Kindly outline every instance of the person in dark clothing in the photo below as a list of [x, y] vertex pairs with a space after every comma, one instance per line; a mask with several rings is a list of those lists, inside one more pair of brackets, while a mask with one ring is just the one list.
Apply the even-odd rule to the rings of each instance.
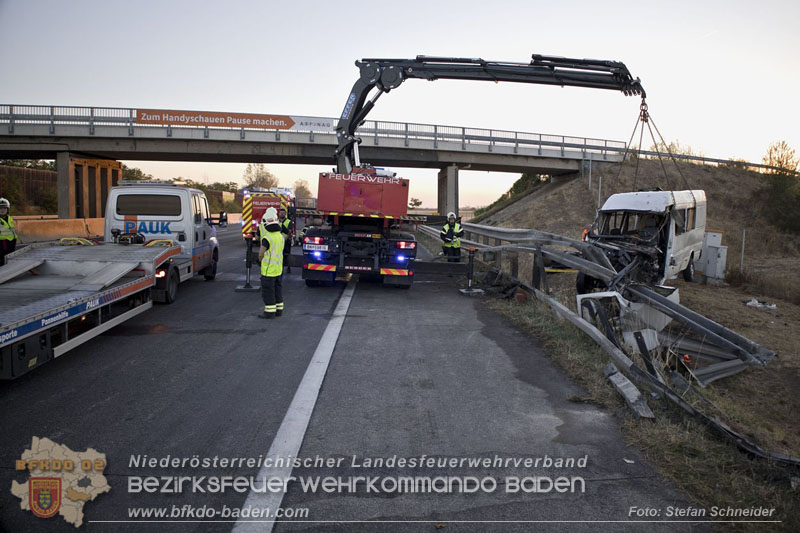
[[285, 242], [283, 252], [283, 263], [286, 268], [286, 272], [290, 273], [289, 255], [291, 255], [292, 237], [291, 235], [292, 231], [292, 220], [287, 215], [286, 210], [282, 208], [280, 212], [280, 219], [281, 231], [284, 236]]

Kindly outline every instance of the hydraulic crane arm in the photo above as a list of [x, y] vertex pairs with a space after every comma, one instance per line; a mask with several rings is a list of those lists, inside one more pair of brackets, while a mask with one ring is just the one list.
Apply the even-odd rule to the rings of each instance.
[[[419, 56], [415, 59], [364, 59], [354, 62], [360, 70], [360, 77], [353, 86], [337, 126], [338, 146], [336, 152], [337, 171], [341, 173], [351, 173], [355, 144], [361, 141], [355, 135], [356, 130], [363, 122], [380, 95], [400, 86], [405, 79], [414, 78], [430, 80], [445, 79], [500, 81], [618, 90], [627, 95], [646, 95], [638, 78], [634, 79], [622, 62], [586, 59], [574, 59], [534, 54], [530, 63], [519, 63], [488, 61], [476, 58], [450, 58]], [[371, 99], [367, 100], [369, 93], [374, 89], [378, 90]]]

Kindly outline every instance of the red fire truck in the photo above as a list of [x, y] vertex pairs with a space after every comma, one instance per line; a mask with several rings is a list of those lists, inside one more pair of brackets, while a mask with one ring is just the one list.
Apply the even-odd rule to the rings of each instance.
[[299, 208], [297, 214], [314, 218], [322, 222], [308, 228], [303, 239], [303, 278], [310, 287], [333, 283], [338, 274], [357, 273], [379, 276], [384, 284], [410, 288], [414, 273], [411, 266], [416, 256], [417, 243], [413, 234], [402, 229], [402, 223], [424, 221], [425, 217], [407, 215], [409, 181], [384, 170], [366, 167], [357, 167], [349, 174], [321, 173], [319, 177], [317, 208], [313, 210]]
[[[287, 216], [294, 221], [295, 214], [296, 200], [289, 189], [274, 188], [270, 190], [256, 188], [243, 191], [243, 199], [241, 223], [242, 235], [244, 239], [258, 240], [258, 225], [267, 208], [274, 207], [279, 213], [281, 209], [287, 211]], [[294, 222], [291, 227], [294, 228]]]

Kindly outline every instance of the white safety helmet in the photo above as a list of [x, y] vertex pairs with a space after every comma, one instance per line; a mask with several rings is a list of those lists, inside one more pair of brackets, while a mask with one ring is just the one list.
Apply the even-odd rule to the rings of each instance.
[[452, 216], [452, 218], [456, 218], [456, 217], [455, 213], [451, 211], [447, 215], [447, 219], [449, 220]]
[[10, 208], [10, 201], [5, 198], [0, 198], [0, 208]]
[[265, 210], [264, 216], [263, 214], [262, 219], [262, 224], [266, 225], [278, 222], [278, 218], [276, 209], [274, 207], [270, 207]]

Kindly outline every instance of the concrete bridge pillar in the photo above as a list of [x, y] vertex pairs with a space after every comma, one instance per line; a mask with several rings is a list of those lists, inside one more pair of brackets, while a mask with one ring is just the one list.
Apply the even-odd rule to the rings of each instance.
[[57, 179], [58, 205], [58, 218], [73, 218], [72, 214], [71, 203], [72, 196], [71, 192], [70, 169], [70, 156], [69, 152], [57, 152], [56, 162], [58, 174]]
[[117, 183], [122, 174], [122, 164], [112, 160], [107, 160], [80, 158], [73, 158], [69, 152], [58, 152], [56, 157], [58, 176], [58, 218], [101, 218], [105, 216], [105, 205], [109, 189]]
[[444, 215], [451, 211], [458, 215], [458, 206], [459, 202], [458, 189], [458, 169], [457, 165], [451, 165], [441, 169], [438, 174], [438, 209], [439, 214]]

